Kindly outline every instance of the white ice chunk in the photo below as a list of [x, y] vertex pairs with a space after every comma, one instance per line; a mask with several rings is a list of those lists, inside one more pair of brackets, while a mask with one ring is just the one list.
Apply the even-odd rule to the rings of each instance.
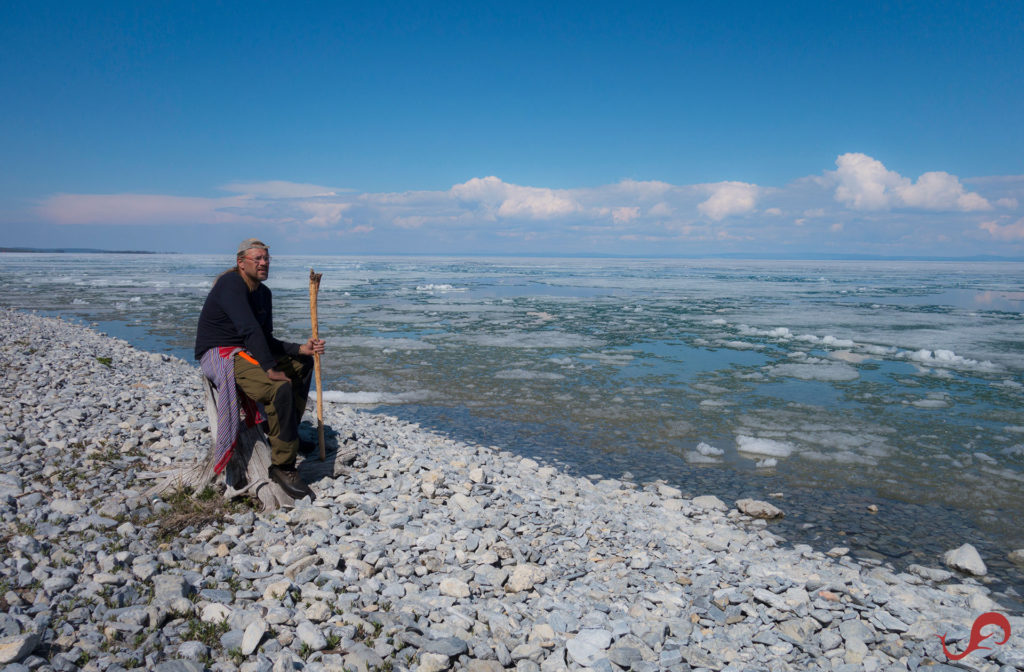
[[724, 454], [724, 450], [715, 447], [705, 442], [700, 442], [696, 447], [696, 451], [702, 455], [707, 456], [720, 456]]
[[821, 340], [822, 344], [840, 348], [851, 348], [855, 346], [854, 341], [847, 339], [841, 339], [831, 335], [826, 335]]
[[785, 458], [792, 454], [794, 447], [790, 444], [776, 440], [760, 438], [743, 435], [737, 435], [737, 450], [743, 453], [762, 455]]
[[696, 451], [686, 451], [683, 455], [684, 459], [689, 463], [694, 464], [716, 464], [720, 462], [716, 457], [704, 455]]
[[926, 349], [920, 349], [913, 352], [905, 353], [908, 359], [930, 366], [938, 367], [965, 368], [993, 371], [999, 368], [990, 361], [980, 361], [956, 355], [952, 350], [938, 349], [934, 351]]

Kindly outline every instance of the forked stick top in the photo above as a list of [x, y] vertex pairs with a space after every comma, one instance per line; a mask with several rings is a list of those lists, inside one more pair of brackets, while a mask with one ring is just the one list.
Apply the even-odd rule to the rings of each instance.
[[310, 272], [310, 284], [313, 285], [318, 286], [322, 277], [322, 273], [315, 273], [311, 267]]

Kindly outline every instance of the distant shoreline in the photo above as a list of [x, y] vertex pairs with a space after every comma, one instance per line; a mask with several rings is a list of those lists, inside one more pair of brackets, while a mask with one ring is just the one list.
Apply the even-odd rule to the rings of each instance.
[[[671, 260], [788, 261], [870, 261], [893, 262], [971, 262], [1024, 263], [1024, 257], [1007, 257], [991, 255], [953, 256], [892, 256], [859, 254], [813, 253], [774, 254], [766, 253], [733, 253], [686, 255], [634, 255], [563, 253], [456, 252], [414, 253], [393, 252], [386, 253], [307, 254], [301, 253], [287, 253], [276, 256], [311, 256], [375, 258], [402, 257], [467, 258], [514, 258], [561, 259], [654, 260], [658, 259]], [[139, 250], [112, 250], [88, 248], [56, 248], [0, 247], [0, 253], [55, 254], [71, 253], [100, 254], [137, 254], [150, 255], [217, 254], [217, 252], [170, 252]]]
[[87, 248], [40, 248], [18, 247], [0, 247], [0, 253], [38, 253], [47, 254], [78, 253], [101, 254], [178, 254], [173, 252], [168, 253], [160, 252], [137, 250], [111, 250]]

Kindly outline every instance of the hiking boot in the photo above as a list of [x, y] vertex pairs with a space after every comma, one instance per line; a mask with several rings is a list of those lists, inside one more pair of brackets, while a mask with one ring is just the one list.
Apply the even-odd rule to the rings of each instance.
[[311, 500], [315, 498], [315, 494], [313, 492], [298, 473], [294, 467], [290, 468], [276, 465], [271, 465], [268, 470], [268, 475], [269, 479], [281, 486], [284, 491], [290, 496], [295, 499], [300, 499], [308, 496]]

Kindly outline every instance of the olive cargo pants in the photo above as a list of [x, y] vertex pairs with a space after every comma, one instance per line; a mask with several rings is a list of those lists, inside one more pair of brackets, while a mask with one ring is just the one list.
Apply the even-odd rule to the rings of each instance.
[[299, 446], [298, 428], [307, 403], [314, 358], [307, 356], [282, 356], [273, 367], [287, 376], [291, 382], [271, 380], [262, 368], [236, 355], [234, 359], [234, 375], [238, 386], [247, 396], [263, 405], [268, 421], [268, 438], [270, 443], [272, 464], [284, 467], [294, 467]]

